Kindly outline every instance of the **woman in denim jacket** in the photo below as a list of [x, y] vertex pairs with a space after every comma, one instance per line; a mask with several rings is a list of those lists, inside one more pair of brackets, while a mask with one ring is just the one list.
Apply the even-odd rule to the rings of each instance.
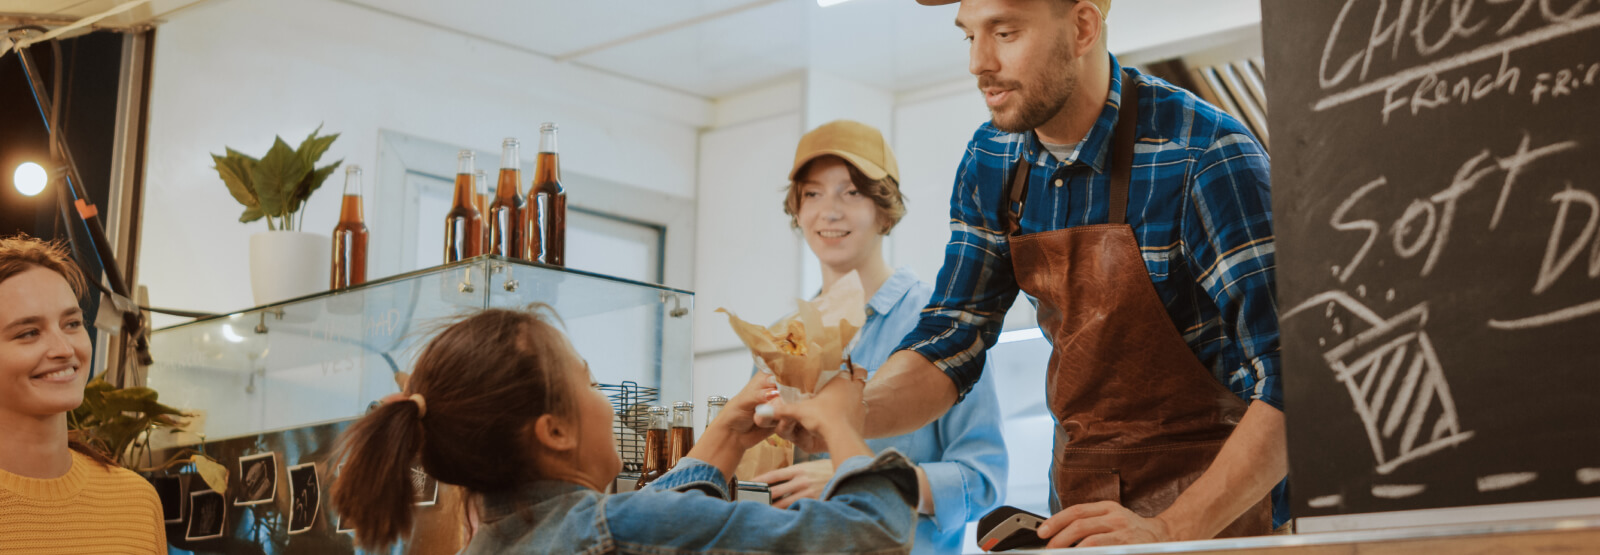
[[856, 369], [852, 380], [833, 380], [811, 401], [774, 407], [778, 417], [793, 419], [824, 437], [838, 470], [821, 501], [805, 500], [786, 509], [731, 500], [726, 481], [744, 451], [772, 433], [753, 424], [755, 408], [777, 395], [766, 377], [754, 377], [729, 403], [679, 465], [641, 491], [610, 495], [602, 493], [623, 467], [612, 438], [613, 410], [606, 396], [598, 390], [586, 363], [541, 308], [531, 311], [487, 310], [447, 327], [423, 349], [404, 393], [360, 420], [341, 439], [339, 458], [346, 463], [332, 490], [333, 505], [354, 529], [359, 547], [380, 551], [408, 533], [413, 520], [410, 466], [415, 459], [438, 481], [458, 485], [480, 500], [481, 526], [463, 553], [790, 553], [794, 552], [907, 553], [911, 545], [918, 480], [908, 460], [893, 450], [874, 457], [862, 438], [864, 370]]

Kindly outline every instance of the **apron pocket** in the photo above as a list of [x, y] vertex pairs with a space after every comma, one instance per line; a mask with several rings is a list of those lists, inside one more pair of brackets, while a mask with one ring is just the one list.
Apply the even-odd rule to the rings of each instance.
[[1100, 468], [1062, 468], [1055, 471], [1055, 487], [1060, 510], [1079, 504], [1106, 501], [1121, 503], [1121, 485], [1120, 474], [1116, 469]]

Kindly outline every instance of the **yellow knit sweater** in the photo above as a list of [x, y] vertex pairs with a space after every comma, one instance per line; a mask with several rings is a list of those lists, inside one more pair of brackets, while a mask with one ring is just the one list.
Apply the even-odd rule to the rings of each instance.
[[158, 497], [149, 482], [130, 471], [120, 468], [107, 468], [74, 450], [71, 469], [62, 477], [51, 479], [31, 479], [0, 470], [0, 555], [27, 554], [49, 555], [58, 554], [165, 554], [167, 550], [161, 505]]

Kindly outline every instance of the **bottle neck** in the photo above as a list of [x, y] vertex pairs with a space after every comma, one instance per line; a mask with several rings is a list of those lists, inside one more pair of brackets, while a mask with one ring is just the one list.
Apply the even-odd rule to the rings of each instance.
[[520, 169], [520, 147], [519, 143], [513, 142], [509, 142], [503, 145], [500, 167], [501, 170], [512, 169]]
[[709, 428], [719, 415], [723, 407], [720, 405], [709, 405], [707, 409], [705, 426]]
[[453, 205], [456, 207], [466, 207], [476, 211], [475, 177], [470, 173], [457, 173], [453, 197]]
[[553, 152], [540, 152], [538, 156], [535, 176], [533, 182], [537, 187], [546, 185], [558, 191], [562, 189], [560, 185], [560, 179], [559, 156]]

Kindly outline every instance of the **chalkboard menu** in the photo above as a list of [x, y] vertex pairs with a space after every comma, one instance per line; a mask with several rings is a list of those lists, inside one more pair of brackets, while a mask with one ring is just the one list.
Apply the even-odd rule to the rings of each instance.
[[1263, 0], [1263, 24], [1272, 138], [1272, 176], [1293, 514], [1300, 517], [1600, 496], [1600, 0]]

